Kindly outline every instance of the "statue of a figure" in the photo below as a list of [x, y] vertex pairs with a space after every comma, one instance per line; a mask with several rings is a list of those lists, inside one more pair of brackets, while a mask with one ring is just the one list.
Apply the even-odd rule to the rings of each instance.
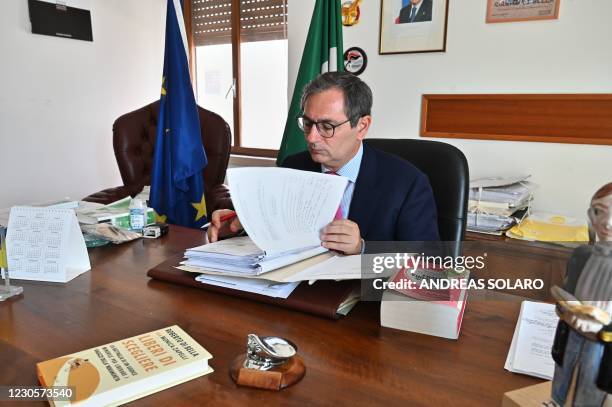
[[563, 288], [553, 287], [552, 292], [557, 301], [557, 312], [560, 318], [551, 354], [556, 364], [552, 388], [552, 400], [560, 406], [605, 406], [612, 405], [612, 237], [612, 183], [607, 183], [593, 195], [588, 213], [590, 234], [594, 244], [577, 248], [569, 260]]

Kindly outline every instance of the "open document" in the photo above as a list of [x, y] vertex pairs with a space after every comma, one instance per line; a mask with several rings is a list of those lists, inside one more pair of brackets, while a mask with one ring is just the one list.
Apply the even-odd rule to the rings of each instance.
[[256, 275], [280, 268], [327, 251], [321, 246], [320, 235], [321, 229], [332, 221], [337, 210], [348, 181], [345, 177], [281, 168], [251, 168], [230, 168], [227, 173], [233, 203], [238, 216], [248, 236], [229, 239], [186, 250], [186, 265], [196, 267], [249, 275]]
[[559, 317], [555, 314], [555, 304], [527, 301], [523, 301], [505, 365], [505, 369], [513, 372], [525, 374], [551, 380], [554, 373], [554, 362], [551, 355], [551, 350]]

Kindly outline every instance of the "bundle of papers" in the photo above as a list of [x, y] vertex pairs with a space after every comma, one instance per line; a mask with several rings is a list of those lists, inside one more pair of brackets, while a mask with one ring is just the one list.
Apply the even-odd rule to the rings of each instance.
[[286, 299], [295, 289], [301, 282], [293, 282], [285, 283], [273, 282], [268, 280], [236, 277], [210, 275], [202, 274], [196, 277], [196, 280], [202, 283], [212, 285], [229, 288], [241, 291], [249, 292], [272, 297]]
[[182, 262], [177, 268], [184, 271], [201, 274], [205, 274], [217, 276], [228, 276], [255, 279], [261, 279], [279, 283], [309, 281], [326, 280], [335, 280], [335, 281], [360, 279], [367, 276], [362, 274], [361, 263], [361, 255], [354, 255], [346, 256], [338, 254], [334, 254], [328, 251], [318, 255], [277, 269], [272, 271], [257, 275], [246, 275], [242, 272], [234, 272], [206, 267], [200, 266], [194, 266], [186, 265], [187, 261]]
[[292, 250], [268, 255], [256, 245], [249, 236], [242, 236], [188, 249], [185, 253], [186, 260], [182, 264], [187, 266], [205, 269], [209, 271], [225, 272], [250, 275], [259, 275], [286, 266], [322, 253], [327, 250], [319, 245], [309, 248]]
[[550, 380], [554, 373], [554, 362], [551, 355], [551, 350], [559, 317], [555, 314], [555, 305], [537, 302], [523, 301], [504, 368], [510, 371]]
[[527, 213], [532, 199], [533, 185], [525, 180], [530, 176], [518, 176], [516, 177], [494, 177], [475, 179], [470, 182], [470, 190], [468, 206], [468, 219], [467, 226], [468, 230], [484, 233], [501, 234], [522, 220]]
[[230, 168], [227, 174], [234, 206], [241, 223], [248, 236], [236, 237], [189, 249], [185, 253], [187, 259], [182, 265], [204, 271], [229, 275], [255, 276], [284, 267], [329, 251], [321, 246], [320, 235], [322, 228], [332, 221], [339, 205], [348, 181], [345, 177], [283, 168], [251, 168]]
[[505, 231], [509, 229], [516, 224], [520, 224], [528, 213], [528, 209], [526, 208], [515, 211], [511, 216], [488, 214], [484, 213], [468, 212], [468, 221], [467, 219], [468, 230], [474, 231], [482, 233], [501, 235]]

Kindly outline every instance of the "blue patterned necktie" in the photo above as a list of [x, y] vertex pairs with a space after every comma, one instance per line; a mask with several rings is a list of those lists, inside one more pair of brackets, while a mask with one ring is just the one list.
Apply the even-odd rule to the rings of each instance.
[[415, 6], [412, 6], [410, 14], [409, 19], [411, 23], [414, 22], [416, 16], [416, 12], [417, 10]]

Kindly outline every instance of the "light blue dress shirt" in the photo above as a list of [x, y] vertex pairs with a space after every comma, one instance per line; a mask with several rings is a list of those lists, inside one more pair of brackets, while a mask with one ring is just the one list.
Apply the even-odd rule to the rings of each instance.
[[[362, 158], [363, 156], [363, 144], [360, 144], [359, 150], [354, 157], [336, 172], [339, 175], [348, 178], [349, 181], [343, 195], [340, 205], [342, 212], [342, 218], [347, 220], [349, 212], [350, 205], [355, 187], [355, 183], [358, 176]], [[321, 164], [322, 172], [332, 171]]]

